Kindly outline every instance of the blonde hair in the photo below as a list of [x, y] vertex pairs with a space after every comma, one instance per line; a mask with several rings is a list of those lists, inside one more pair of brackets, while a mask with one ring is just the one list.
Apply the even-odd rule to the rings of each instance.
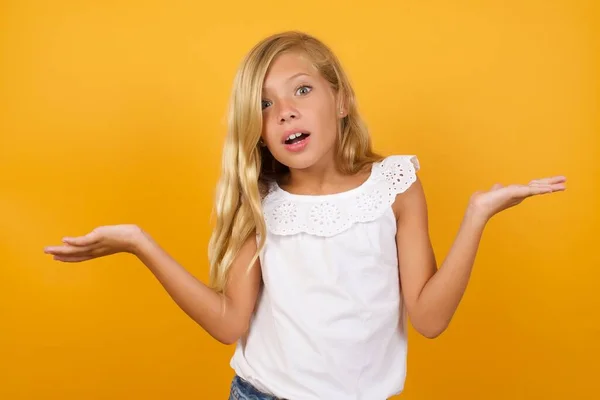
[[228, 272], [242, 245], [252, 235], [259, 234], [258, 250], [249, 264], [249, 268], [254, 264], [265, 243], [266, 227], [261, 208], [261, 200], [267, 189], [270, 181], [282, 178], [289, 172], [288, 168], [274, 159], [268, 149], [259, 145], [262, 129], [262, 86], [269, 67], [275, 58], [285, 52], [300, 51], [307, 55], [315, 67], [330, 84], [346, 110], [346, 116], [340, 119], [337, 146], [337, 168], [344, 174], [354, 174], [381, 157], [372, 151], [369, 133], [357, 110], [354, 91], [338, 59], [328, 47], [318, 39], [301, 32], [292, 31], [275, 34], [266, 38], [253, 47], [243, 60], [235, 77], [229, 106], [228, 129], [222, 159], [222, 174], [217, 185], [215, 206], [216, 226], [209, 242], [210, 286], [218, 292], [223, 293], [227, 282]]

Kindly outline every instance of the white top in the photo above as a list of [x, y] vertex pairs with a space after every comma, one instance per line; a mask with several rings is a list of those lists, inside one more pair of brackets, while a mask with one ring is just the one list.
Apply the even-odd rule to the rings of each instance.
[[406, 357], [407, 351], [405, 313], [400, 292], [396, 240], [396, 220], [391, 206], [398, 195], [406, 190], [416, 179], [419, 163], [415, 156], [395, 155], [373, 164], [369, 178], [357, 188], [341, 193], [316, 196], [290, 194], [274, 184], [263, 200], [263, 208], [267, 229], [266, 245], [260, 256], [264, 285], [261, 291], [248, 335], [239, 341], [230, 365], [240, 377], [248, 381], [260, 390], [280, 398], [296, 400], [383, 400], [402, 391], [406, 374]]

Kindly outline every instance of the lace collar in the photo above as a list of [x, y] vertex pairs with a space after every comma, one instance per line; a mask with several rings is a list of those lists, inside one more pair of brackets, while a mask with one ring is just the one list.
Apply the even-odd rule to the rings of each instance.
[[420, 167], [417, 157], [413, 155], [395, 155], [373, 164], [368, 180], [357, 187], [343, 192], [326, 195], [302, 195], [292, 194], [280, 188], [276, 183], [272, 183], [270, 188], [262, 203], [263, 213], [268, 230], [272, 233], [279, 235], [293, 235], [301, 232], [326, 237], [333, 236], [342, 232], [347, 229], [355, 223], [372, 221], [380, 217], [394, 202], [397, 194], [404, 192], [416, 181], [416, 173]]

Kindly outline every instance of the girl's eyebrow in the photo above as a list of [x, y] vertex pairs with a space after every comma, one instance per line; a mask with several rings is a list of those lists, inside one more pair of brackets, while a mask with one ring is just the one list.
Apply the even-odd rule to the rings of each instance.
[[[287, 83], [288, 82], [300, 76], [306, 76], [310, 77], [310, 75], [308, 73], [304, 72], [300, 72], [293, 75], [286, 79]], [[262, 90], [264, 91], [262, 92], [267, 92], [268, 90], [269, 89], [265, 86], [263, 86]]]
[[311, 76], [307, 73], [303, 72], [298, 72], [300, 73], [297, 73], [288, 78], [287, 81], [289, 81], [299, 76], [303, 76], [303, 75], [307, 76]]

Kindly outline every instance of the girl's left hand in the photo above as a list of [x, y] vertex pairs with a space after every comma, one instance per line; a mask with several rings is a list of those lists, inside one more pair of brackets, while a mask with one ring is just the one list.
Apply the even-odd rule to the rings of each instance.
[[496, 214], [502, 211], [519, 204], [525, 199], [529, 197], [550, 193], [562, 191], [566, 189], [566, 178], [563, 176], [556, 176], [546, 178], [533, 180], [526, 185], [520, 185], [516, 184], [505, 186], [496, 183], [489, 191], [481, 191], [474, 193], [470, 200], [469, 208], [487, 220]]

